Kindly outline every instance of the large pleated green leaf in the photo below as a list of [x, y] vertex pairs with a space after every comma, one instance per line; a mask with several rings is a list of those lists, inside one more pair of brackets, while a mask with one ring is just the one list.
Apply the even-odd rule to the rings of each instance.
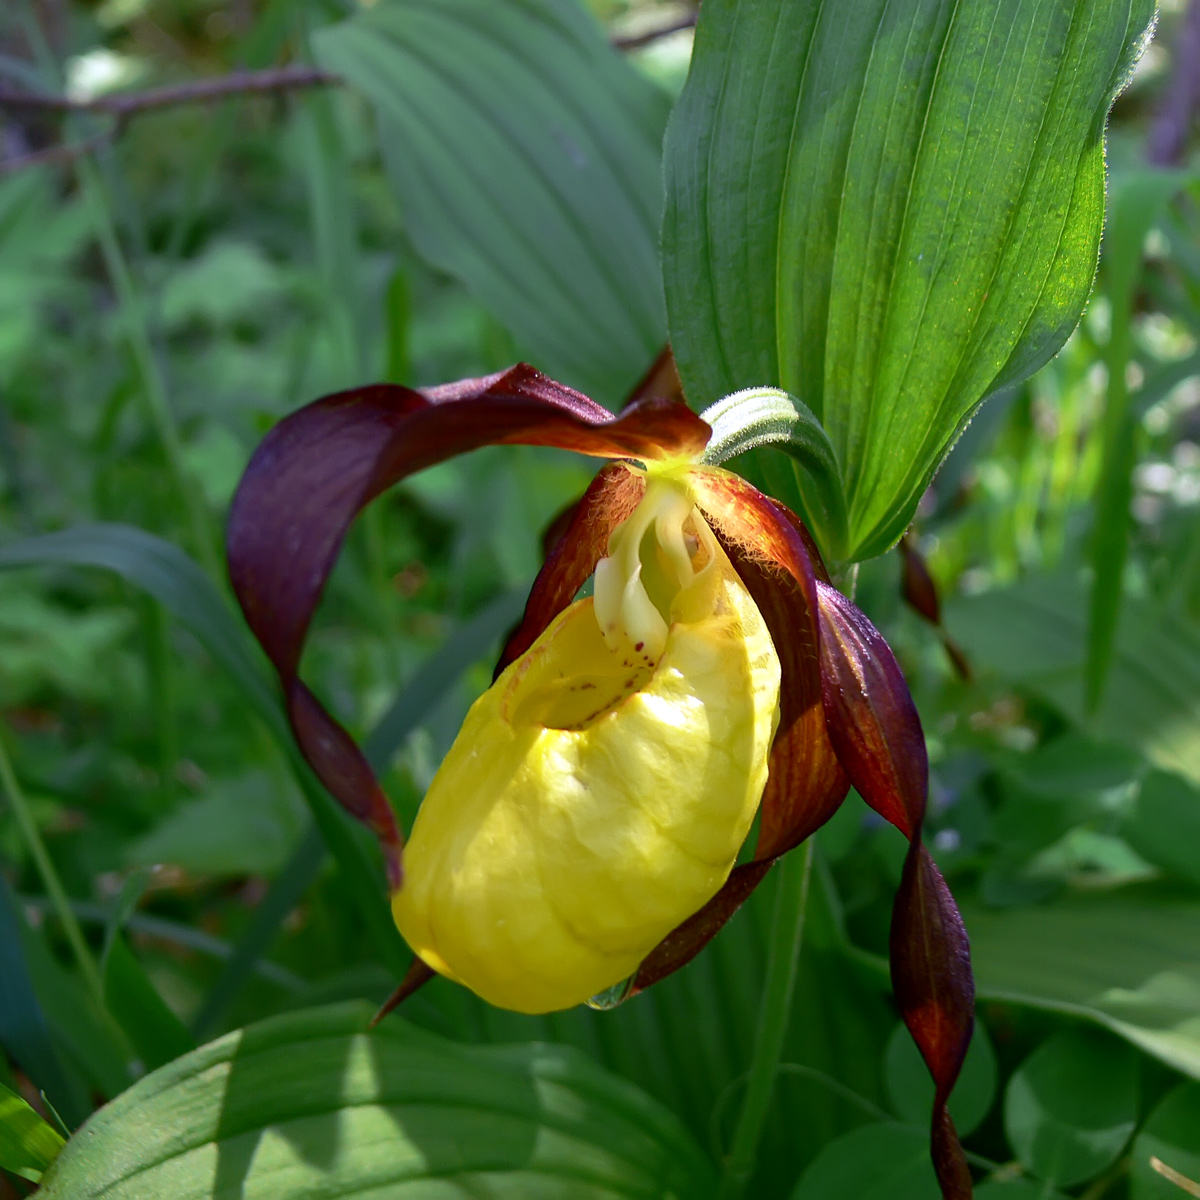
[[1154, 0], [874, 0], [837, 5], [817, 0], [757, 4], [704, 0], [690, 77], [667, 134], [664, 270], [671, 337], [689, 399], [701, 406], [742, 387], [776, 385], [802, 400], [823, 423], [840, 459], [849, 509], [851, 558], [880, 553], [902, 533], [939, 462], [985, 396], [1031, 373], [1060, 347], [1077, 320], [1094, 277], [1103, 216], [1105, 113], [1130, 72], [1154, 13]]
[[1072, 1014], [1093, 1020], [1189, 1076], [1200, 1079], [1200, 897], [1160, 887], [1128, 887], [1108, 894], [1067, 897], [1050, 904], [998, 911], [964, 905], [964, 916], [971, 939], [973, 965], [980, 996]]
[[237, 1195], [244, 1200], [489, 1197], [493, 1200], [701, 1200], [713, 1190], [712, 1166], [677, 1119], [635, 1087], [610, 1075], [570, 1048], [541, 1045], [482, 1047], [450, 1043], [395, 1017], [369, 1032], [370, 1007], [355, 1003], [277, 1017], [204, 1046], [144, 1078], [88, 1121], [46, 1172], [40, 1194], [46, 1200], [130, 1200], [154, 1197], [188, 1200]]
[[662, 202], [661, 144], [668, 108], [667, 96], [635, 72], [608, 44], [597, 22], [574, 0], [384, 0], [314, 38], [318, 59], [368, 97], [378, 110], [385, 161], [416, 249], [430, 262], [461, 279], [508, 329], [539, 367], [609, 404], [618, 401], [649, 365], [666, 337], [657, 241]]

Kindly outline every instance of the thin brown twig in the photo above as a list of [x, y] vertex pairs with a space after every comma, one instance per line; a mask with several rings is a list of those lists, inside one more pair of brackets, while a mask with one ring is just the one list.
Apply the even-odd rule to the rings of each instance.
[[234, 71], [224, 75], [177, 85], [79, 100], [65, 96], [24, 91], [0, 84], [0, 109], [50, 111], [66, 113], [95, 113], [123, 118], [145, 111], [189, 104], [214, 102], [234, 95], [257, 94], [308, 87], [341, 84], [341, 77], [333, 73], [306, 66], [290, 66], [253, 71]]
[[41, 165], [66, 164], [97, 149], [111, 140], [114, 131], [107, 131], [82, 141], [71, 143], [60, 143], [44, 149], [6, 159], [0, 159], [0, 175]]
[[[236, 96], [342, 84], [340, 75], [309, 66], [297, 65], [252, 71], [242, 70], [207, 79], [140, 91], [77, 100], [64, 95], [28, 91], [0, 83], [0, 110], [106, 115], [116, 119], [114, 128], [79, 142], [52, 146], [35, 152], [0, 161], [0, 174], [44, 164], [68, 163], [114, 139], [126, 118], [145, 112], [198, 103], [210, 103]], [[612, 38], [613, 47], [625, 51], [637, 49], [669, 35], [694, 26], [697, 18], [694, 12], [642, 34]]]
[[638, 49], [677, 32], [694, 27], [697, 20], [697, 14], [693, 12], [671, 22], [639, 34], [626, 36], [616, 36], [611, 39], [611, 43], [617, 50], [626, 51]]

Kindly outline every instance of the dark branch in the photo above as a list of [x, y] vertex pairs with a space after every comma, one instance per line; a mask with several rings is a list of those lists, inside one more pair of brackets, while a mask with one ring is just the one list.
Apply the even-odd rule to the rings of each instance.
[[691, 13], [670, 23], [636, 35], [612, 37], [612, 44], [617, 50], [627, 51], [640, 48], [672, 34], [693, 27], [697, 20], [697, 13]]
[[40, 165], [65, 164], [92, 152], [111, 140], [112, 132], [106, 132], [78, 142], [57, 144], [44, 149], [6, 159], [0, 159], [0, 175]]
[[235, 95], [259, 94], [293, 89], [341, 84], [341, 76], [307, 66], [290, 66], [256, 71], [235, 71], [224, 75], [177, 85], [135, 92], [97, 97], [89, 100], [74, 100], [65, 96], [27, 92], [0, 84], [0, 109], [50, 111], [66, 113], [94, 113], [123, 118], [145, 111], [195, 103], [210, 103]]

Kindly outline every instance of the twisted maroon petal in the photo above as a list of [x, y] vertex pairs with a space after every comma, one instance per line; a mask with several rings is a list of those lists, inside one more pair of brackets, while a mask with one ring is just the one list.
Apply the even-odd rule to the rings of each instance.
[[735, 475], [719, 469], [696, 472], [693, 481], [701, 508], [762, 615], [781, 662], [780, 722], [772, 749], [769, 775], [761, 806], [761, 821], [755, 859], [774, 858], [799, 844], [834, 814], [849, 786], [827, 735], [820, 674], [818, 594], [811, 556], [797, 519], [783, 506]]
[[682, 405], [650, 400], [615, 416], [584, 396], [521, 364], [492, 376], [460, 382], [422, 392], [394, 385], [376, 385], [343, 392], [312, 403], [280, 422], [261, 443], [242, 478], [231, 509], [227, 537], [230, 577], [248, 622], [279, 674], [293, 728], [303, 754], [338, 802], [373, 829], [383, 844], [392, 888], [400, 884], [400, 838], [391, 810], [362, 754], [346, 732], [298, 680], [297, 669], [310, 621], [349, 526], [363, 506], [401, 478], [449, 457], [489, 444], [549, 445], [601, 457], [657, 458], [699, 454], [711, 434], [706, 424]]
[[690, 962], [736, 912], [779, 856], [803, 841], [830, 818], [844, 799], [849, 785], [826, 732], [819, 670], [817, 588], [812, 555], [803, 526], [787, 509], [730, 472], [700, 468], [691, 477], [699, 505], [763, 617], [781, 662], [780, 724], [772, 747], [768, 779], [761, 803], [760, 829], [753, 862], [736, 867], [720, 891], [699, 911], [673, 931], [641, 964], [629, 994], [643, 989]]
[[919, 718], [902, 673], [886, 641], [858, 608], [832, 586], [818, 583], [821, 624], [821, 682], [829, 732], [837, 756], [864, 800], [910, 839], [918, 833], [924, 815], [928, 781], [928, 760]]
[[954, 900], [936, 865], [916, 837], [911, 844], [894, 907], [890, 939], [892, 984], [902, 1016], [936, 1083], [931, 1134], [932, 1157], [945, 1200], [969, 1200], [972, 1194], [971, 1176], [946, 1104], [968, 1049], [973, 1030], [974, 986], [966, 931]]
[[967, 936], [952, 895], [920, 841], [928, 780], [928, 763], [919, 717], [899, 667], [888, 645], [864, 614], [836, 590], [819, 582], [821, 670], [825, 709], [831, 741], [853, 785], [871, 806], [910, 838], [910, 849], [895, 902], [890, 941], [893, 986], [902, 1016], [936, 1082], [931, 1137], [933, 1161], [945, 1200], [968, 1200], [972, 1194], [971, 1178], [946, 1105], [969, 1045], [973, 1024], [974, 990]]

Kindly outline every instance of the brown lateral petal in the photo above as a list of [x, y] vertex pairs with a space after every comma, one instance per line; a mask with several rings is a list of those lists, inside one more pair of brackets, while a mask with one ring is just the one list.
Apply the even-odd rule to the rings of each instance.
[[920, 615], [935, 627], [955, 671], [964, 682], [971, 682], [973, 674], [970, 664], [962, 650], [949, 635], [941, 622], [940, 601], [936, 586], [923, 556], [917, 548], [911, 534], [906, 534], [899, 543], [903, 561], [902, 593], [906, 602]]
[[299, 683], [296, 673], [309, 624], [350, 523], [369, 501], [405, 476], [457, 454], [489, 444], [550, 445], [600, 457], [658, 458], [701, 451], [711, 431], [687, 407], [650, 400], [615, 416], [591, 400], [522, 364], [489, 377], [463, 381], [422, 392], [395, 385], [374, 385], [328, 396], [283, 419], [263, 440], [247, 468], [231, 507], [227, 536], [230, 577], [249, 624], [279, 674], [301, 748], [328, 789], [347, 810], [369, 823], [383, 841], [393, 888], [399, 883], [399, 832], [370, 769], [347, 733]]
[[622, 409], [649, 399], [663, 400], [675, 403], [684, 403], [685, 399], [682, 382], [677, 369], [671, 346], [668, 344], [659, 354], [647, 372], [635, 386], [623, 404]]
[[373, 1029], [390, 1013], [413, 994], [435, 977], [436, 972], [421, 959], [415, 955], [402, 981], [371, 1019], [368, 1028]]
[[911, 845], [894, 908], [890, 942], [893, 985], [901, 1013], [929, 1068], [936, 1086], [931, 1136], [932, 1155], [944, 1200], [970, 1200], [972, 1181], [946, 1103], [961, 1068], [973, 1027], [974, 988], [966, 934], [953, 898], [920, 840], [928, 778], [928, 765], [920, 721], [903, 676], [885, 640], [856, 606], [829, 585], [818, 584], [821, 624], [821, 655], [824, 702], [831, 741], [854, 786], [868, 803], [909, 837]]
[[641, 963], [626, 998], [642, 991], [683, 967], [695, 957], [742, 905], [774, 864], [774, 858], [745, 864], [735, 867], [721, 889], [707, 904], [668, 935]]
[[911, 535], [906, 533], [899, 543], [903, 563], [902, 592], [907, 603], [928, 622], [936, 626], [941, 623], [940, 604], [937, 589], [924, 558], [917, 548]]
[[866, 802], [911, 839], [920, 832], [928, 784], [928, 762], [919, 717], [901, 671], [887, 643], [862, 612], [832, 586], [818, 583], [821, 626], [821, 671], [824, 705], [829, 735], [838, 758], [853, 784]]
[[819, 672], [817, 583], [800, 522], [782, 506], [731, 472], [711, 469], [696, 472], [693, 481], [701, 508], [766, 622], [782, 666], [779, 727], [772, 750], [769, 776], [761, 807], [762, 815], [755, 859], [770, 859], [798, 844], [828, 820], [845, 796], [848, 785], [826, 733]]
[[600, 471], [570, 515], [569, 523], [548, 556], [532, 587], [521, 623], [510, 637], [502, 652], [495, 671], [496, 678], [511, 663], [527, 651], [555, 617], [569, 605], [607, 551], [608, 542], [613, 529], [633, 512], [645, 492], [645, 478], [620, 463], [609, 463]]
[[969, 1200], [972, 1194], [971, 1178], [946, 1103], [961, 1068], [973, 1031], [974, 989], [966, 931], [953, 898], [938, 869], [918, 840], [913, 840], [894, 907], [890, 944], [893, 986], [902, 1016], [925, 1060], [936, 1086], [931, 1135], [933, 1160], [945, 1200]]

